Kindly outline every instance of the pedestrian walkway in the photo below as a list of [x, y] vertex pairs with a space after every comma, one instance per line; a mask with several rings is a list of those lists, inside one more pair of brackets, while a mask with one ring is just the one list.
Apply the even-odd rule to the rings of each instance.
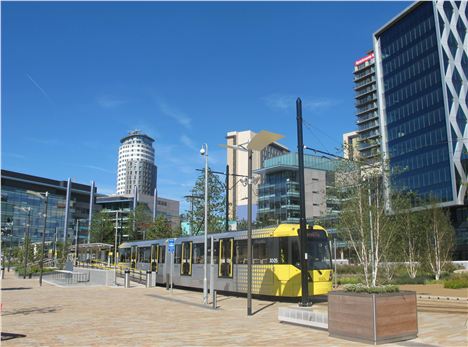
[[[183, 346], [287, 346], [295, 345], [314, 346], [358, 346], [362, 344], [328, 337], [327, 331], [277, 322], [278, 308], [292, 304], [253, 300], [254, 316], [246, 317], [246, 298], [218, 296], [218, 310], [213, 310], [202, 305], [202, 293], [175, 289], [172, 294], [163, 287], [148, 288], [137, 286], [128, 289], [121, 287], [102, 287], [62, 288], [45, 283], [39, 288], [37, 279], [17, 279], [11, 271], [2, 282], [2, 332], [14, 337], [2, 342], [2, 346]], [[419, 312], [419, 338], [391, 346], [464, 346], [468, 344], [467, 315], [459, 313], [429, 312]]]

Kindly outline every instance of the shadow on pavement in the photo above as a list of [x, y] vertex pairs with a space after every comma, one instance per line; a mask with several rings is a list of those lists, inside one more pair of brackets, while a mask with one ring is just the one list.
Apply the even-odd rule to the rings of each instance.
[[26, 335], [22, 334], [9, 333], [3, 332], [1, 334], [1, 341], [12, 340], [12, 339], [26, 337]]
[[277, 302], [272, 302], [268, 304], [265, 304], [265, 305], [254, 312], [251, 314], [254, 315], [267, 308], [274, 305]]
[[154, 294], [148, 294], [145, 296], [154, 297], [158, 299], [184, 304], [201, 308], [207, 309], [211, 309], [211, 306], [207, 305], [194, 303], [186, 300], [178, 299], [171, 297], [167, 297], [161, 296]]
[[25, 290], [32, 289], [32, 287], [13, 287], [9, 288], [4, 288], [0, 289], [3, 291], [14, 290]]
[[15, 315], [19, 314], [28, 315], [32, 313], [52, 313], [57, 311], [59, 307], [45, 307], [41, 308], [35, 307], [31, 307], [33, 308], [20, 309], [13, 311], [4, 311], [1, 316]]

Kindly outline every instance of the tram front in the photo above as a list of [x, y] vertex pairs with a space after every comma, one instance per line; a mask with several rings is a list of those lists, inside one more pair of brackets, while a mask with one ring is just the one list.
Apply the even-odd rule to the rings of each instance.
[[317, 225], [307, 228], [307, 242], [306, 246], [307, 262], [307, 266], [309, 274], [309, 284], [308, 288], [310, 296], [315, 295], [325, 295], [332, 290], [332, 278], [333, 274], [329, 239], [327, 231], [323, 228]]

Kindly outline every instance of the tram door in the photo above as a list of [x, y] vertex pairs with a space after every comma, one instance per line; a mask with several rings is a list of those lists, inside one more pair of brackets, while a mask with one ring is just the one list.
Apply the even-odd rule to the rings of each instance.
[[182, 242], [181, 267], [181, 275], [186, 275], [191, 276], [192, 272], [192, 242]]
[[138, 250], [137, 246], [132, 246], [131, 249], [131, 268], [136, 268], [137, 259], [138, 255]]
[[219, 242], [219, 265], [218, 272], [219, 277], [232, 277], [233, 251], [234, 240], [231, 238], [229, 239], [221, 239]]
[[158, 263], [159, 249], [159, 245], [156, 244], [151, 246], [151, 271], [156, 272], [158, 271]]

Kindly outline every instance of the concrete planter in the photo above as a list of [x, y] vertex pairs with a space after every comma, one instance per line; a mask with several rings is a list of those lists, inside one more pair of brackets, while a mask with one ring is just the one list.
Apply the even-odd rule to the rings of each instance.
[[340, 291], [329, 292], [328, 301], [328, 330], [330, 336], [351, 340], [376, 344], [400, 341], [412, 339], [417, 337], [418, 330], [417, 313], [417, 301], [415, 292], [404, 291], [395, 293], [377, 294], [355, 293]]

